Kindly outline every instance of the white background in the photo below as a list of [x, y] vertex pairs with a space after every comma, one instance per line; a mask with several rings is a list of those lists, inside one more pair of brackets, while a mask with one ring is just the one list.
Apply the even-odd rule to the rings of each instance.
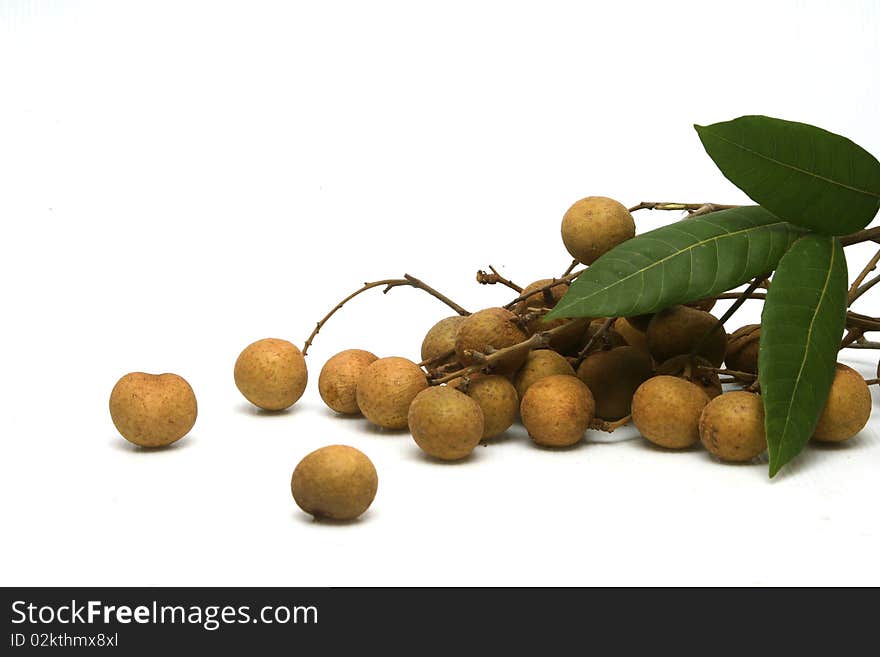
[[[0, 578], [5, 585], [778, 584], [879, 584], [880, 425], [875, 418], [856, 440], [837, 448], [811, 448], [771, 483], [764, 465], [720, 466], [700, 450], [673, 454], [653, 449], [631, 431], [594, 435], [573, 450], [547, 451], [533, 447], [521, 428], [458, 465], [438, 465], [423, 458], [408, 434], [374, 431], [362, 420], [337, 419], [321, 402], [315, 386], [322, 362], [344, 347], [415, 358], [425, 329], [449, 312], [435, 300], [409, 289], [363, 295], [328, 323], [309, 355], [311, 386], [291, 412], [267, 416], [248, 406], [233, 385], [232, 366], [241, 348], [259, 337], [285, 337], [301, 345], [316, 320], [362, 281], [413, 273], [473, 309], [508, 301], [506, 290], [476, 286], [474, 272], [492, 263], [520, 284], [560, 273], [570, 262], [558, 236], [561, 214], [577, 198], [600, 193], [632, 205], [642, 200], [745, 202], [708, 159], [691, 127], [756, 112], [809, 122], [849, 136], [873, 153], [880, 153], [878, 2], [598, 3], [9, 2], [0, 0], [0, 264], [2, 307]], [[163, 452], [140, 452], [117, 436], [106, 408], [116, 378], [131, 370], [179, 373], [191, 382], [199, 400], [199, 420], [190, 436]], [[351, 525], [316, 523], [296, 509], [289, 492], [289, 474], [302, 455], [329, 442], [355, 444], [373, 459], [381, 476], [378, 496], [368, 514]], [[845, 353], [865, 375], [873, 374], [876, 352]], [[638, 230], [648, 230], [678, 215], [637, 213]], [[864, 297], [860, 311], [880, 315], [880, 289]], [[856, 272], [874, 251], [865, 245], [848, 251]], [[760, 305], [748, 304], [730, 328], [758, 319]]]

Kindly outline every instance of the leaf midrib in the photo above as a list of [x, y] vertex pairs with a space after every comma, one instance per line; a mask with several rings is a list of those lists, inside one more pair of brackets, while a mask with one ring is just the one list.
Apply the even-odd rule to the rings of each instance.
[[789, 433], [788, 429], [790, 425], [791, 413], [793, 406], [793, 402], [800, 385], [808, 354], [814, 327], [820, 309], [826, 301], [826, 295], [834, 267], [836, 256], [835, 242], [831, 240], [831, 258], [828, 264], [828, 268], [818, 304], [811, 319], [807, 333], [803, 355], [798, 374], [795, 380], [794, 391], [790, 397], [786, 412], [784, 429], [776, 450], [775, 449], [777, 460], [782, 452], [783, 446]]
[[768, 161], [826, 182], [833, 185], [867, 196], [871, 198], [880, 199], [880, 193], [876, 193], [868, 190], [864, 190], [835, 180], [814, 172], [801, 168], [789, 163], [782, 161], [733, 141], [715, 132], [710, 132], [710, 134], [720, 140], [725, 142], [746, 152]]
[[773, 227], [786, 225], [788, 222], [782, 221], [772, 223], [757, 225], [735, 231], [722, 234], [692, 244], [687, 247], [653, 262], [649, 265], [639, 269], [607, 286], [588, 295], [580, 298], [575, 301], [579, 302], [583, 302], [591, 298], [623, 283], [633, 277], [641, 274], [667, 261], [684, 253], [690, 252], [696, 248], [725, 238], [732, 237], [755, 230], [762, 229], [768, 229]]

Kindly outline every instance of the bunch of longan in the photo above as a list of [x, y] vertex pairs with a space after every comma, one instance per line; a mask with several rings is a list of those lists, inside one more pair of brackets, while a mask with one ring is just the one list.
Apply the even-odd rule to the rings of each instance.
[[[423, 339], [419, 361], [398, 356], [379, 357], [363, 349], [348, 349], [330, 357], [320, 372], [317, 389], [326, 406], [343, 415], [361, 414], [372, 424], [390, 430], [408, 429], [418, 447], [436, 460], [464, 460], [479, 443], [501, 435], [519, 419], [536, 445], [551, 448], [575, 446], [590, 429], [610, 431], [631, 421], [646, 440], [665, 449], [684, 449], [700, 443], [720, 461], [749, 462], [766, 450], [762, 403], [755, 382], [761, 326], [747, 325], [729, 335], [711, 311], [715, 299], [671, 307], [650, 315], [610, 318], [542, 319], [566, 293], [573, 276], [534, 281], [509, 304], [445, 318], [430, 327]], [[119, 380], [109, 399], [112, 419], [123, 437], [146, 448], [167, 445], [186, 435], [196, 420], [196, 403], [191, 387], [179, 376], [133, 373]], [[360, 450], [335, 444], [306, 455], [293, 472], [291, 487], [296, 504], [317, 518], [352, 519], [363, 513], [375, 497], [378, 479], [373, 464]], [[275, 411], [293, 406], [306, 389], [308, 375], [304, 354], [288, 341], [269, 338], [245, 347], [235, 364], [234, 380], [244, 397], [259, 408]], [[563, 216], [561, 233], [566, 248], [575, 260], [586, 265], [635, 234], [634, 219], [623, 205], [606, 197], [587, 197], [575, 203]], [[813, 435], [817, 441], [844, 441], [859, 433], [871, 414], [871, 395], [863, 377], [839, 363], [830, 396]], [[732, 373], [739, 388], [725, 392], [719, 372]]]

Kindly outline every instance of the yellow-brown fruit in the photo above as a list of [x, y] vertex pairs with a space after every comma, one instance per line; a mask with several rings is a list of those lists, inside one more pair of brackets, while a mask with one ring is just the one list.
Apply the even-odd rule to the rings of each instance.
[[419, 447], [433, 457], [444, 460], [458, 460], [467, 457], [479, 443], [483, 435], [484, 425], [484, 416], [479, 403], [467, 395], [449, 386], [436, 386], [425, 389], [416, 396], [409, 408], [408, 423], [412, 436]]
[[[459, 327], [455, 342], [455, 349], [458, 360], [466, 366], [479, 362], [470, 352], [478, 352], [486, 355], [498, 350], [523, 342], [528, 336], [519, 324], [517, 315], [505, 309], [496, 307], [482, 310], [466, 317]], [[515, 372], [523, 363], [527, 355], [527, 350], [518, 350], [493, 364], [493, 373], [509, 375]]]
[[760, 324], [749, 324], [738, 329], [728, 336], [728, 341], [725, 360], [728, 369], [736, 371], [757, 374], [758, 368], [758, 358], [760, 342], [761, 328]]
[[743, 390], [725, 393], [710, 401], [703, 411], [699, 421], [700, 438], [705, 448], [721, 460], [733, 462], [749, 462], [765, 450], [767, 446], [764, 422], [764, 412], [762, 400], [758, 395]]
[[649, 350], [656, 361], [662, 363], [675, 356], [690, 353], [698, 344], [702, 344], [696, 354], [706, 359], [715, 367], [719, 367], [724, 359], [727, 343], [727, 336], [722, 326], [707, 335], [717, 324], [718, 320], [711, 314], [685, 306], [675, 306], [655, 314], [648, 326], [646, 333]]
[[[566, 293], [570, 284], [567, 282], [561, 282], [549, 289], [539, 292], [535, 292], [518, 303], [515, 310], [522, 315], [530, 309], [543, 308], [553, 308]], [[532, 293], [532, 292], [552, 283], [554, 279], [540, 279], [526, 286], [522, 291], [521, 296]]]
[[357, 349], [349, 349], [338, 353], [327, 361], [321, 371], [318, 384], [319, 394], [326, 405], [336, 412], [344, 414], [360, 414], [356, 396], [357, 383], [361, 375], [371, 363], [377, 360], [377, 356], [368, 351]]
[[482, 440], [495, 437], [503, 433], [516, 421], [519, 408], [519, 398], [513, 384], [505, 377], [498, 375], [489, 375], [470, 380], [466, 394], [479, 404], [483, 412], [484, 422]]
[[[564, 352], [577, 346], [583, 335], [590, 320], [586, 318], [561, 318], [547, 321], [541, 318], [537, 318], [528, 322], [526, 329], [529, 334], [533, 334], [551, 330], [565, 325], [566, 329], [561, 329], [551, 336], [549, 345], [552, 349]], [[553, 308], [568, 290], [569, 283], [560, 283], [542, 292], [536, 292], [517, 304], [516, 312], [521, 315], [540, 308]], [[522, 294], [526, 294], [552, 283], [552, 279], [542, 279], [532, 283], [524, 288]]]
[[868, 385], [859, 373], [848, 366], [838, 363], [829, 396], [812, 437], [818, 441], [831, 442], [841, 442], [854, 436], [862, 430], [870, 418], [872, 407], [872, 398]]
[[589, 265], [606, 252], [635, 235], [635, 225], [632, 216], [622, 204], [610, 198], [598, 196], [591, 196], [578, 201], [569, 208], [563, 217], [561, 231], [564, 244], [569, 253], [581, 263]]
[[628, 317], [626, 318], [629, 324], [639, 331], [646, 332], [651, 320], [654, 316], [654, 312], [645, 314]]
[[611, 326], [600, 335], [598, 335], [607, 318], [598, 318], [591, 320], [586, 331], [582, 336], [575, 351], [577, 353], [581, 352], [588, 344], [592, 345], [587, 353], [593, 353], [599, 351], [627, 345], [626, 340]]
[[375, 425], [389, 429], [404, 429], [407, 425], [407, 417], [410, 405], [418, 393], [428, 387], [426, 375], [416, 363], [402, 357], [388, 357], [376, 360], [365, 369], [358, 380], [356, 391], [357, 405], [365, 417]]
[[302, 395], [307, 385], [308, 375], [305, 360], [298, 347], [285, 340], [273, 338], [267, 338], [252, 343], [241, 352], [234, 366], [234, 377], [236, 385], [245, 398], [253, 404], [266, 410], [276, 411], [285, 409], [293, 405]]
[[590, 389], [577, 377], [566, 375], [553, 375], [541, 379], [529, 387], [521, 401], [520, 411], [523, 423], [533, 441], [539, 445], [551, 447], [564, 447], [573, 445], [580, 441], [594, 417], [595, 403]]
[[654, 444], [667, 448], [678, 449], [689, 447], [699, 440], [699, 419], [704, 408], [709, 402], [709, 397], [701, 388], [686, 380], [666, 375], [660, 375], [647, 380], [637, 389], [632, 401], [632, 417], [633, 423], [642, 435]]
[[[421, 344], [421, 361], [435, 360], [430, 365], [434, 367], [454, 361], [455, 338], [459, 328], [465, 317], [458, 315], [442, 319], [430, 328]], [[442, 359], [440, 357], [451, 353], [452, 355]]]
[[374, 465], [366, 455], [353, 447], [341, 445], [330, 445], [312, 452], [302, 459], [294, 470], [291, 480], [291, 491], [296, 504], [305, 512], [317, 518], [327, 518], [337, 520], [354, 520], [368, 509], [375, 497], [378, 485], [378, 477]]
[[723, 388], [718, 372], [713, 371], [712, 365], [705, 359], [698, 356], [685, 355], [676, 356], [661, 364], [656, 369], [656, 373], [680, 377], [702, 388], [711, 400], [723, 393]]
[[186, 435], [193, 428], [197, 415], [197, 402], [191, 386], [180, 376], [168, 373], [156, 375], [139, 372], [134, 372], [125, 375], [118, 380], [111, 392], [109, 403], [111, 418], [117, 430], [128, 441], [143, 447], [161, 447], [171, 444]]
[[572, 366], [563, 356], [556, 352], [548, 349], [532, 350], [528, 355], [525, 362], [514, 378], [514, 385], [519, 398], [522, 399], [528, 388], [537, 381], [545, 377], [558, 374], [574, 376], [575, 372]]
[[578, 368], [577, 375], [589, 388], [595, 400], [595, 416], [605, 420], [618, 420], [630, 414], [633, 395], [639, 386], [653, 375], [653, 365], [650, 357], [646, 352], [631, 346], [620, 346], [607, 351], [601, 351], [588, 355]]
[[635, 327], [627, 318], [619, 317], [615, 321], [612, 327], [615, 333], [619, 335], [628, 345], [634, 347], [643, 351], [648, 352], [647, 338], [645, 332]]

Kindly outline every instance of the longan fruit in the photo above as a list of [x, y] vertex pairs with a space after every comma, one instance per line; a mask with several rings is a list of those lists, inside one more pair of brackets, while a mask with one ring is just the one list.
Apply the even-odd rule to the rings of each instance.
[[521, 296], [531, 294], [517, 304], [516, 311], [522, 314], [526, 312], [530, 309], [543, 308], [553, 308], [562, 298], [568, 290], [570, 283], [562, 281], [548, 289], [541, 292], [532, 292], [552, 283], [554, 279], [540, 279], [526, 286], [522, 291]]
[[291, 491], [296, 504], [305, 512], [317, 518], [327, 518], [337, 520], [352, 520], [363, 514], [374, 500], [378, 485], [377, 472], [371, 460], [359, 450], [346, 445], [332, 445], [315, 450], [302, 459], [294, 470], [291, 479]]
[[[455, 349], [458, 361], [466, 366], [479, 362], [470, 352], [475, 351], [483, 354], [487, 354], [525, 341], [528, 336], [519, 323], [517, 314], [502, 308], [495, 307], [481, 310], [465, 318], [458, 330], [455, 341]], [[524, 362], [528, 352], [524, 349], [515, 352], [496, 362], [493, 366], [493, 373], [507, 375], [513, 374]]]
[[355, 415], [361, 413], [357, 403], [356, 392], [357, 383], [361, 375], [368, 366], [379, 358], [368, 351], [357, 349], [348, 349], [336, 354], [327, 361], [320, 372], [318, 386], [320, 396], [327, 406], [338, 413]]
[[186, 435], [193, 428], [197, 415], [197, 403], [193, 390], [186, 380], [175, 374], [168, 373], [156, 375], [139, 372], [133, 372], [120, 377], [110, 394], [109, 407], [112, 421], [122, 437], [130, 442], [143, 447], [160, 447], [169, 445]]
[[477, 402], [483, 411], [484, 423], [482, 439], [484, 440], [495, 437], [503, 433], [516, 421], [519, 408], [519, 397], [514, 386], [506, 377], [498, 375], [487, 375], [471, 380], [465, 393]]
[[307, 385], [308, 375], [305, 360], [299, 348], [286, 340], [273, 338], [266, 338], [252, 343], [241, 352], [234, 366], [234, 377], [236, 385], [245, 398], [253, 404], [265, 410], [276, 411], [285, 409], [293, 405], [302, 395]]
[[514, 385], [519, 398], [522, 399], [528, 388], [537, 381], [545, 377], [558, 374], [575, 376], [575, 372], [572, 366], [565, 357], [550, 349], [532, 350], [528, 355], [525, 362], [514, 378]]
[[728, 336], [728, 341], [725, 359], [727, 367], [732, 370], [754, 374], [758, 372], [758, 359], [760, 343], [761, 328], [760, 324], [752, 324], [741, 327]]
[[358, 407], [366, 418], [375, 425], [389, 429], [404, 429], [407, 425], [407, 415], [411, 403], [418, 393], [428, 387], [427, 377], [424, 372], [416, 363], [402, 357], [388, 357], [379, 359], [368, 365], [359, 378], [356, 387], [356, 398]]
[[622, 317], [618, 317], [612, 326], [614, 332], [618, 335], [630, 346], [634, 347], [643, 351], [648, 352], [647, 338], [645, 332], [635, 327], [633, 323], [626, 318]]
[[700, 439], [699, 430], [700, 415], [709, 401], [708, 395], [698, 386], [683, 379], [667, 375], [660, 375], [649, 379], [639, 386], [633, 397], [631, 406], [633, 423], [642, 435], [651, 442], [662, 447], [677, 449], [685, 448], [694, 444]]
[[563, 218], [561, 228], [562, 238], [566, 248], [572, 257], [584, 264], [589, 265], [605, 253], [621, 243], [635, 236], [635, 224], [632, 216], [622, 204], [610, 198], [598, 196], [590, 196], [575, 202], [566, 212]]
[[548, 376], [539, 380], [529, 387], [522, 399], [520, 409], [523, 424], [534, 442], [539, 445], [551, 447], [564, 447], [573, 445], [580, 441], [594, 418], [595, 404], [591, 391], [579, 378], [565, 374]]
[[586, 331], [582, 336], [576, 348], [571, 352], [578, 354], [585, 349], [588, 344], [592, 343], [587, 353], [593, 353], [598, 351], [605, 350], [620, 346], [626, 346], [628, 343], [624, 339], [613, 327], [609, 327], [602, 335], [595, 339], [594, 338], [606, 321], [606, 318], [597, 318], [591, 320], [587, 327]]
[[857, 371], [839, 362], [836, 366], [835, 376], [825, 405], [814, 432], [813, 438], [818, 441], [827, 442], [841, 442], [853, 437], [863, 429], [870, 418], [872, 407], [872, 399], [868, 384]]
[[646, 352], [631, 346], [621, 346], [609, 350], [592, 353], [585, 358], [577, 370], [577, 376], [591, 389], [595, 402], [595, 416], [605, 420], [618, 420], [630, 414], [633, 395], [638, 387], [653, 375], [653, 364], [650, 357]]
[[[651, 354], [657, 362], [663, 363], [674, 356], [690, 353], [698, 344], [703, 343], [696, 354], [706, 359], [715, 367], [719, 367], [724, 360], [727, 344], [727, 337], [723, 327], [714, 328], [718, 322], [717, 318], [707, 312], [680, 305], [659, 312], [651, 319], [646, 332], [647, 343]], [[708, 336], [708, 331], [714, 331]]]
[[699, 422], [699, 432], [701, 441], [706, 449], [721, 460], [733, 462], [748, 462], [766, 450], [767, 446], [764, 421], [764, 410], [761, 398], [754, 393], [743, 391], [734, 391], [722, 394], [709, 402], [702, 412]]
[[434, 386], [421, 391], [415, 398], [409, 408], [408, 423], [412, 436], [419, 447], [433, 457], [444, 460], [458, 460], [467, 457], [479, 443], [483, 435], [484, 427], [484, 416], [479, 403], [467, 395], [449, 386]]
[[437, 366], [452, 362], [455, 358], [454, 352], [456, 335], [461, 324], [464, 320], [465, 316], [455, 315], [441, 320], [432, 326], [424, 337], [421, 347], [421, 360], [426, 361], [436, 359], [453, 351], [451, 356], [433, 363], [432, 366]]

